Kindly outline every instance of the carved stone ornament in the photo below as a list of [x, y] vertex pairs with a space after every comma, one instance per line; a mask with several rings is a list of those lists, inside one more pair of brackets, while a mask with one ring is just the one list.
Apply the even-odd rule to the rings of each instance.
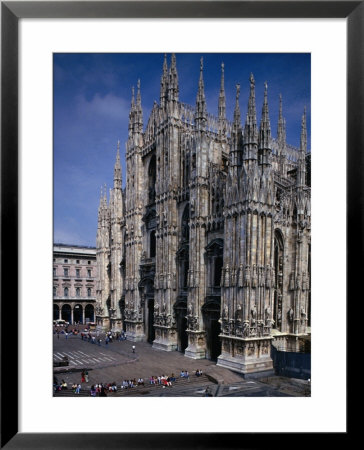
[[290, 275], [289, 288], [289, 290], [294, 290], [295, 286], [295, 279], [293, 271]]
[[244, 265], [240, 264], [239, 273], [238, 281], [238, 285], [239, 287], [243, 287], [244, 285], [244, 271], [243, 266]]
[[268, 289], [272, 288], [271, 287], [271, 270], [270, 265], [267, 265], [266, 268], [266, 282], [265, 284]]
[[259, 283], [258, 283], [260, 287], [263, 287], [265, 283], [265, 279], [264, 266], [260, 266], [262, 267], [259, 267], [259, 278], [258, 276]]
[[271, 317], [271, 309], [269, 304], [265, 309], [265, 323], [268, 327], [270, 325]]
[[223, 308], [222, 315], [223, 319], [226, 319], [228, 316], [228, 307], [226, 303]]
[[97, 302], [96, 307], [95, 305], [95, 310], [97, 315], [102, 315], [104, 310], [104, 309], [101, 304], [101, 302]]
[[293, 322], [294, 314], [294, 312], [292, 308], [290, 308], [287, 313], [288, 318], [289, 322]]
[[230, 270], [228, 265], [227, 264], [225, 271], [225, 281], [224, 283], [225, 287], [231, 286], [230, 285]]
[[256, 265], [253, 265], [253, 269], [252, 282], [252, 287], [255, 288], [257, 287], [258, 279], [257, 270]]
[[245, 321], [243, 325], [243, 335], [244, 337], [248, 337], [249, 335], [250, 328], [249, 323]]
[[240, 304], [238, 304], [237, 306], [236, 315], [235, 313], [236, 319], [237, 321], [241, 322], [242, 318], [242, 308]]
[[246, 265], [245, 270], [244, 283], [244, 287], [249, 287], [250, 285], [251, 278], [250, 267], [249, 265]]
[[307, 291], [309, 288], [309, 281], [308, 277], [305, 272], [303, 272], [302, 279], [302, 291]]
[[301, 276], [299, 272], [298, 271], [296, 278], [296, 290], [300, 290], [301, 288]]
[[225, 270], [226, 269], [222, 268], [221, 272], [220, 287], [224, 287], [225, 274]]
[[254, 304], [251, 308], [251, 321], [252, 325], [254, 325], [256, 321], [256, 317], [257, 313], [256, 305]]

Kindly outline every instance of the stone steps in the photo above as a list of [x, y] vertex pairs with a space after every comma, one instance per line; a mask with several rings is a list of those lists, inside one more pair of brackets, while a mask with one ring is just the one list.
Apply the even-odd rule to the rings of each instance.
[[[149, 384], [149, 381], [145, 382], [145, 386], [137, 386], [133, 388], [123, 389], [120, 388], [120, 384], [118, 384], [118, 390], [115, 392], [108, 392], [107, 396], [113, 397], [126, 396], [142, 396], [150, 394], [156, 390], [162, 390], [166, 389], [170, 390], [174, 388], [179, 388], [178, 390], [185, 388], [193, 387], [197, 387], [201, 385], [205, 385], [211, 383], [208, 377], [204, 374], [198, 378], [194, 375], [190, 376], [189, 380], [185, 378], [176, 378], [176, 382], [172, 382], [172, 386], [167, 386], [163, 389], [163, 385], [153, 385]], [[59, 397], [72, 396], [76, 397], [81, 396], [90, 396], [90, 385], [81, 389], [80, 394], [76, 394], [70, 389], [59, 391], [54, 392], [54, 396]]]

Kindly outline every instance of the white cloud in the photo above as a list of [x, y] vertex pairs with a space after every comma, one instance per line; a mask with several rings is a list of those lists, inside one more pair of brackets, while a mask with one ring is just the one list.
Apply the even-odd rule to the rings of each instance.
[[104, 96], [99, 95], [97, 92], [89, 102], [83, 95], [77, 96], [77, 111], [80, 116], [89, 118], [94, 117], [101, 117], [105, 119], [120, 120], [127, 118], [129, 113], [130, 107], [129, 102], [122, 98], [112, 94], [107, 94]]

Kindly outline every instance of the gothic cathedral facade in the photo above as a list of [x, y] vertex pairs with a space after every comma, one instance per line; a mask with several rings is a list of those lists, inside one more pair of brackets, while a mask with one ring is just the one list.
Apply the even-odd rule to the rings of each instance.
[[250, 76], [250, 91], [245, 125], [241, 123], [239, 102], [240, 86], [236, 86], [236, 100], [233, 122], [227, 121], [224, 80], [224, 65], [221, 66], [221, 81], [217, 116], [210, 115], [206, 109], [202, 60], [195, 108], [180, 102], [176, 56], [172, 54], [169, 68], [166, 55], [162, 70], [159, 105], [156, 101], [144, 129], [140, 82], [135, 99], [133, 90], [126, 148], [126, 188], [122, 188], [119, 142], [114, 170], [114, 186], [107, 201], [106, 189], [101, 196], [98, 214], [97, 247], [97, 264], [98, 270], [96, 315], [98, 327], [117, 331], [124, 329], [129, 340], [150, 342], [155, 348], [167, 351], [182, 351], [187, 357], [216, 359], [217, 364], [245, 374], [272, 371], [271, 344], [284, 351], [299, 351], [302, 337], [310, 335], [311, 298], [310, 293], [310, 155], [307, 150], [306, 111], [302, 115], [300, 147], [296, 148], [286, 142], [286, 128], [281, 97], [276, 139], [272, 137], [268, 105], [268, 89], [265, 83], [261, 120], [257, 123], [254, 76]]

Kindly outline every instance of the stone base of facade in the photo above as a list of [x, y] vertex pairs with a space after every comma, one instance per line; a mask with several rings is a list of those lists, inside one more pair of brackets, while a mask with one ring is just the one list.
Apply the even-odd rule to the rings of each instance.
[[126, 325], [126, 329], [125, 333], [127, 340], [134, 342], [142, 342], [146, 340], [146, 337], [144, 333], [144, 326], [142, 322], [137, 322], [125, 321]]
[[176, 330], [172, 328], [166, 327], [155, 327], [155, 339], [153, 342], [153, 348], [165, 351], [173, 351], [177, 350], [177, 337]]
[[160, 350], [167, 351], [176, 351], [177, 349], [177, 344], [165, 342], [161, 342], [153, 341], [153, 348]]
[[246, 339], [233, 337], [221, 336], [222, 342], [222, 353], [217, 360], [217, 365], [241, 373], [246, 377], [260, 373], [265, 376], [272, 375], [274, 374], [273, 361], [270, 355], [271, 342], [272, 338], [269, 337], [260, 339], [258, 338]]
[[96, 330], [100, 332], [110, 331], [110, 318], [107, 316], [96, 316]]
[[310, 353], [310, 334], [302, 334], [296, 335], [298, 334], [282, 333], [276, 333], [272, 336], [274, 337], [272, 344], [278, 351], [288, 352], [303, 353]]
[[121, 332], [123, 329], [123, 324], [122, 319], [110, 319], [110, 327], [111, 331], [116, 332]]
[[194, 359], [206, 359], [206, 347], [205, 332], [194, 332], [188, 331], [188, 340], [189, 344], [185, 351], [185, 356]]
[[254, 360], [247, 361], [246, 359], [226, 356], [219, 355], [217, 362], [217, 365], [243, 374], [245, 378], [256, 377], [259, 372], [259, 376], [270, 376], [274, 375], [273, 361], [270, 357], [263, 360], [262, 358]]

